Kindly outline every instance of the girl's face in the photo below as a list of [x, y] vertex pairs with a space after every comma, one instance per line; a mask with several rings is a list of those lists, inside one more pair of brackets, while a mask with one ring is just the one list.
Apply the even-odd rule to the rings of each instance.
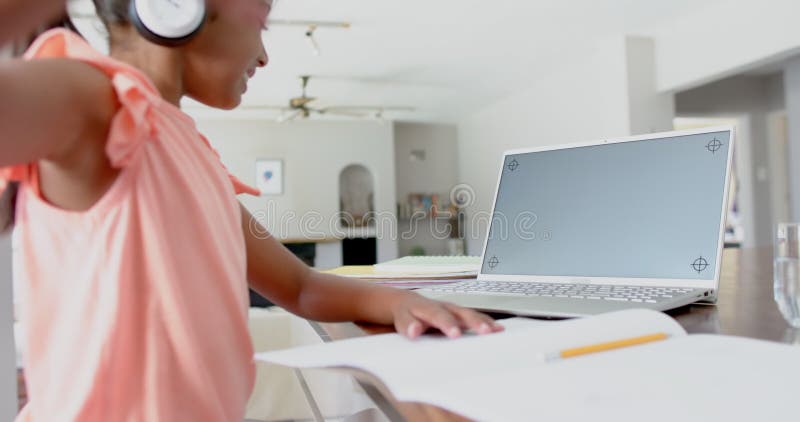
[[211, 2], [208, 18], [205, 26], [195, 39], [184, 47], [184, 67], [183, 72], [184, 90], [186, 95], [200, 102], [213, 107], [232, 110], [240, 104], [242, 96], [247, 89], [248, 80], [255, 74], [257, 68], [267, 66], [268, 56], [263, 45], [262, 36], [273, 0], [229, 0], [222, 2]]

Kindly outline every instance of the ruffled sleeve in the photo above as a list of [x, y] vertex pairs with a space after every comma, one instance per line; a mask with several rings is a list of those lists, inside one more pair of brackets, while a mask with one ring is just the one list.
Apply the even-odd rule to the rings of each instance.
[[115, 91], [120, 107], [112, 121], [106, 147], [106, 151], [112, 166], [118, 168], [127, 167], [136, 157], [141, 145], [152, 133], [151, 121], [148, 117], [151, 108], [160, 98], [158, 92], [151, 82], [139, 71], [134, 68], [100, 53], [92, 48], [84, 39], [72, 32], [62, 29], [54, 29], [43, 34], [36, 40], [25, 54], [25, 58], [29, 60], [45, 58], [69, 58], [85, 62], [104, 72], [109, 78]]
[[0, 171], [0, 193], [4, 192], [7, 187], [9, 182], [12, 180], [11, 177], [11, 169], [9, 168], [1, 168]]
[[20, 182], [24, 180], [26, 171], [25, 172], [26, 166], [14, 166], [12, 167], [0, 168], [0, 194], [5, 191], [9, 183], [15, 181]]
[[244, 183], [239, 179], [235, 176], [231, 174], [228, 174], [230, 180], [237, 194], [248, 194], [254, 196], [261, 196], [261, 191], [255, 188]]
[[[130, 166], [138, 157], [144, 143], [155, 136], [151, 115], [154, 105], [162, 101], [156, 87], [137, 69], [102, 54], [92, 48], [83, 38], [72, 32], [62, 29], [55, 29], [45, 33], [36, 40], [25, 55], [26, 59], [65, 57], [83, 61], [104, 72], [110, 79], [118, 100], [120, 108], [112, 121], [106, 147], [106, 152], [113, 167], [122, 168]], [[226, 170], [236, 194], [261, 195], [259, 190], [247, 185]], [[204, 143], [219, 159], [219, 155], [206, 138], [201, 136]]]
[[260, 196], [262, 192], [258, 189], [248, 185], [243, 182], [235, 176], [231, 174], [221, 161], [220, 154], [213, 148], [208, 140], [204, 135], [200, 135], [201, 139], [205, 144], [214, 154], [220, 160], [220, 164], [225, 170], [230, 180], [237, 195], [240, 194], [248, 194], [254, 196]]
[[123, 73], [118, 73], [112, 77], [112, 84], [115, 90], [120, 107], [112, 121], [106, 147], [106, 152], [112, 166], [118, 168], [127, 167], [136, 156], [142, 143], [153, 135], [151, 121], [148, 117], [153, 101], [148, 92], [142, 89], [140, 85], [128, 75]]

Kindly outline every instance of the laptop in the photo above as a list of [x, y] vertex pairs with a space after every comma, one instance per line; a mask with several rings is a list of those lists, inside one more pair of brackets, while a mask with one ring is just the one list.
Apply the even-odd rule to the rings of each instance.
[[584, 316], [631, 308], [646, 308], [663, 311], [698, 302], [716, 303], [720, 274], [734, 137], [734, 127], [718, 127], [698, 130], [663, 133], [577, 144], [509, 151], [504, 154], [478, 279], [417, 290], [423, 296], [485, 311], [528, 316], [567, 318]]

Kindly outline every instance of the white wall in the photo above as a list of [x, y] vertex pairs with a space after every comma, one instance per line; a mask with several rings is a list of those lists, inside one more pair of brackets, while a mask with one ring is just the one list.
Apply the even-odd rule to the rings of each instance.
[[[471, 185], [476, 193], [476, 201], [467, 220], [474, 220], [477, 213], [490, 211], [503, 151], [507, 149], [578, 142], [629, 135], [633, 130], [640, 131], [660, 130], [668, 127], [671, 116], [671, 98], [657, 97], [654, 76], [634, 76], [653, 68], [653, 45], [649, 42], [620, 37], [599, 42], [591, 54], [567, 60], [561, 66], [545, 77], [530, 81], [525, 89], [493, 104], [462, 120], [459, 126], [459, 165], [461, 182]], [[468, 223], [468, 254], [480, 254], [487, 224], [480, 224], [472, 231]], [[648, 113], [632, 114], [632, 106], [646, 104]]]
[[12, 421], [17, 412], [16, 356], [13, 329], [13, 307], [11, 257], [11, 241], [9, 236], [0, 236], [0, 420]]
[[[247, 183], [255, 184], [255, 161], [259, 158], [284, 159], [284, 195], [258, 198], [243, 195], [239, 198], [251, 212], [268, 216], [263, 222], [277, 238], [302, 238], [303, 234], [300, 223], [314, 212], [324, 220], [317, 230], [326, 236], [334, 234], [329, 223], [340, 210], [339, 193], [339, 173], [349, 164], [362, 164], [372, 172], [375, 180], [375, 212], [394, 217], [396, 207], [393, 132], [393, 125], [376, 122], [296, 122], [284, 124], [254, 120], [198, 120], [198, 126], [220, 153], [223, 161], [232, 173]], [[397, 258], [397, 243], [394, 235], [387, 228], [378, 241], [378, 260], [382, 261]], [[323, 256], [323, 261], [330, 265], [331, 259]], [[313, 220], [305, 220], [307, 224], [313, 224]], [[323, 248], [323, 252], [336, 248]]]
[[[458, 162], [457, 158], [458, 134], [457, 128], [451, 125], [412, 123], [397, 122], [394, 129], [396, 165], [397, 193], [399, 200], [404, 200], [409, 193], [448, 193], [452, 187], [458, 183]], [[423, 161], [413, 161], [408, 158], [413, 150], [424, 150], [427, 158]]]
[[767, 62], [783, 59], [792, 55], [800, 48], [800, 27], [797, 23], [797, 18], [800, 14], [800, 3], [795, 0], [737, 0], [730, 2], [719, 2], [698, 6], [693, 13], [672, 21], [652, 31], [657, 39], [658, 87], [664, 91], [678, 91], [737, 74], [746, 69], [760, 66]]
[[[795, 0], [738, 0], [734, 2], [719, 2], [697, 6], [692, 13], [666, 23], [650, 31], [657, 40], [658, 88], [663, 91], [677, 92], [703, 86], [756, 69], [770, 68], [777, 71], [800, 52], [800, 28], [797, 24], [797, 17], [800, 13], [800, 3]], [[775, 200], [784, 195], [780, 180], [768, 190], [753, 186], [757, 208], [772, 208], [772, 220], [783, 219], [786, 204]], [[755, 185], [763, 184], [764, 175], [778, 176], [772, 168], [764, 168], [764, 157], [772, 157], [773, 165], [777, 154], [772, 143], [763, 148], [758, 143], [753, 146], [753, 174], [757, 179]], [[770, 134], [780, 134], [780, 130], [770, 129], [770, 124], [777, 125], [775, 120], [758, 114], [754, 115], [748, 111], [744, 116], [751, 122], [752, 138], [755, 143], [764, 138], [771, 139]], [[790, 163], [796, 162], [800, 155], [800, 135], [792, 136], [791, 132], [800, 132], [800, 123], [792, 123], [794, 113], [788, 113]], [[789, 165], [789, 171], [794, 172], [792, 185], [793, 217], [796, 221], [800, 217], [800, 185], [797, 167]], [[756, 244], [763, 245], [771, 243], [771, 229], [763, 218], [756, 217]], [[772, 201], [762, 202], [757, 199], [767, 191], [771, 191]], [[789, 98], [791, 87], [787, 84], [787, 104], [798, 100]], [[767, 114], [774, 113], [776, 106], [767, 104]], [[798, 81], [792, 76], [787, 73], [787, 81]], [[775, 93], [769, 96], [777, 100], [781, 94]], [[722, 95], [738, 95], [733, 90]]]
[[[451, 190], [458, 184], [458, 132], [455, 126], [449, 125], [410, 123], [395, 123], [395, 157], [397, 188], [397, 197], [399, 202], [406, 202], [409, 193], [423, 193], [445, 195], [442, 199], [447, 199]], [[408, 255], [414, 246], [423, 246], [427, 254], [440, 255], [448, 254], [446, 241], [434, 235], [429, 222], [425, 221], [417, 225], [416, 235], [411, 239], [398, 238], [400, 256]], [[425, 151], [425, 161], [410, 160], [410, 156], [413, 150]], [[410, 233], [411, 222], [399, 221], [400, 233]]]
[[676, 107], [679, 115], [686, 117], [734, 117], [747, 122], [738, 133], [736, 153], [737, 171], [740, 193], [739, 198], [744, 231], [744, 247], [770, 246], [772, 242], [773, 212], [772, 190], [770, 180], [770, 141], [767, 123], [768, 114], [783, 107], [783, 95], [775, 76], [741, 76], [726, 79], [681, 93], [676, 96]]
[[787, 122], [789, 140], [788, 144], [789, 174], [789, 184], [791, 200], [790, 208], [791, 216], [793, 221], [800, 221], [800, 59], [795, 59], [786, 67], [784, 80], [785, 86]]
[[780, 223], [791, 221], [791, 198], [790, 181], [788, 120], [785, 110], [769, 112], [767, 118], [767, 134], [770, 141], [769, 162], [770, 190], [773, 222]]

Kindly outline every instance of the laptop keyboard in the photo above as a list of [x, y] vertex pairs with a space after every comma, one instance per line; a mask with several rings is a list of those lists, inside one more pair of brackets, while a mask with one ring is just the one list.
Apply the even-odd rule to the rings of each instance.
[[471, 280], [427, 288], [425, 290], [430, 291], [454, 293], [466, 293], [500, 295], [506, 294], [531, 296], [615, 301], [645, 303], [657, 303], [670, 300], [676, 297], [688, 294], [696, 289], [690, 288], [682, 288], [630, 286], [592, 285], [494, 281], [486, 281]]

